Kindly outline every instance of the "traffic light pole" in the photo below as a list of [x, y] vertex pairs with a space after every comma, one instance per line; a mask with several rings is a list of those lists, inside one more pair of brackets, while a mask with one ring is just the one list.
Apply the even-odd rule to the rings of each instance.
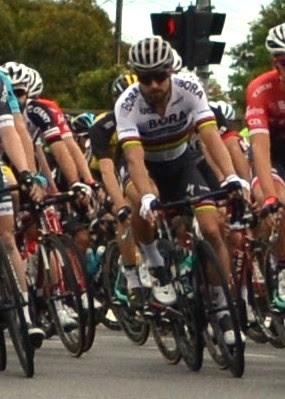
[[115, 31], [115, 59], [116, 65], [120, 65], [121, 55], [121, 45], [122, 25], [122, 14], [123, 4], [123, 0], [117, 0], [116, 7], [116, 12]]
[[[204, 65], [206, 66], [201, 66], [197, 67], [197, 74], [201, 81], [205, 91], [207, 95], [208, 93], [208, 83], [210, 74], [208, 65]], [[211, 11], [211, 0], [196, 0], [196, 9], [202, 11]]]

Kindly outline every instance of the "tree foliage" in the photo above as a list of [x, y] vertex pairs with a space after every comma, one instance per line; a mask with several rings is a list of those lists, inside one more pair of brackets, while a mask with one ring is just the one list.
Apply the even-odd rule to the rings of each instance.
[[246, 41], [231, 49], [230, 54], [232, 56], [233, 62], [231, 66], [235, 72], [229, 77], [230, 91], [230, 98], [235, 101], [239, 109], [244, 111], [245, 105], [245, 89], [249, 82], [255, 77], [271, 68], [271, 63], [270, 56], [265, 47], [265, 40], [270, 28], [284, 22], [285, 20], [285, 4], [284, 0], [273, 0], [270, 5], [261, 8], [258, 18], [250, 25], [250, 32]]
[[[0, 0], [1, 17], [0, 32], [1, 36], [0, 49], [0, 64], [11, 60], [22, 62], [39, 70], [44, 80], [45, 86], [45, 95], [50, 96], [60, 101], [63, 106], [87, 107], [102, 108], [102, 99], [105, 105], [110, 104], [110, 98], [106, 93], [106, 80], [113, 76], [115, 59], [114, 50], [114, 40], [113, 25], [104, 11], [98, 7], [95, 0]], [[126, 59], [126, 53], [127, 45], [123, 45], [123, 59]], [[95, 89], [91, 96], [91, 88]], [[86, 90], [89, 84], [90, 89]]]

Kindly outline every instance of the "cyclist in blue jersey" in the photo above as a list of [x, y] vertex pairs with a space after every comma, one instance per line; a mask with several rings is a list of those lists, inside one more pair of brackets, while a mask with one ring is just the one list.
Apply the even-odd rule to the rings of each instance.
[[[36, 172], [36, 168], [35, 159], [32, 140], [29, 134], [24, 120], [21, 112], [19, 103], [17, 98], [14, 93], [9, 76], [9, 72], [5, 67], [0, 67], [0, 76], [7, 88], [7, 98], [8, 104], [13, 115], [15, 127], [19, 135], [23, 145], [25, 153], [27, 157], [28, 164], [31, 171]], [[26, 71], [23, 71], [23, 73], [26, 73], [26, 79], [28, 79], [28, 75]], [[20, 78], [19, 80], [17, 88], [20, 88]]]
[[[9, 96], [6, 78], [1, 73], [0, 78], [0, 135], [1, 145], [6, 154], [16, 170], [18, 177], [18, 182], [23, 186], [27, 188], [32, 198], [37, 201], [41, 200], [42, 196], [28, 165], [27, 158], [20, 138], [15, 128], [14, 118], [11, 112], [8, 97]], [[25, 267], [22, 260], [16, 245], [14, 234], [14, 220], [12, 200], [10, 193], [0, 195], [0, 237], [5, 246], [15, 270], [23, 296], [26, 304], [23, 308], [26, 321], [28, 325], [28, 332], [33, 342], [39, 343], [44, 337], [44, 332], [32, 324], [30, 317], [28, 306], [28, 293], [25, 272]], [[7, 185], [7, 181], [2, 164], [0, 167], [0, 189], [2, 189]]]

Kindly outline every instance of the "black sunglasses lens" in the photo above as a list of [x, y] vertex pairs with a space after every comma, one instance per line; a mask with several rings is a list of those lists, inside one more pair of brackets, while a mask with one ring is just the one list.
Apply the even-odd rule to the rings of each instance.
[[142, 76], [138, 76], [139, 81], [143, 84], [145, 85], [149, 85], [153, 82], [151, 81], [156, 81], [157, 83], [161, 83], [169, 77], [169, 74], [165, 72], [160, 72], [162, 73], [151, 74]]

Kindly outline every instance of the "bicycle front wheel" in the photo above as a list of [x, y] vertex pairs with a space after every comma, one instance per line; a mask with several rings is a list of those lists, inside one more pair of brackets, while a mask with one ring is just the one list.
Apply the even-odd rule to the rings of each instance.
[[[48, 235], [40, 245], [40, 261], [45, 272], [45, 283], [49, 288], [48, 306], [58, 334], [63, 344], [70, 354], [75, 357], [79, 357], [83, 353], [85, 344], [85, 326], [80, 291], [73, 269], [70, 263], [69, 257], [63, 244], [57, 236], [52, 235]], [[73, 319], [73, 326], [68, 327], [61, 322], [61, 315], [63, 311], [67, 313], [69, 318]]]
[[70, 263], [80, 291], [82, 301], [82, 305], [84, 317], [85, 329], [85, 337], [84, 352], [88, 351], [92, 347], [95, 337], [96, 325], [94, 303], [92, 291], [91, 282], [88, 276], [85, 263], [84, 257], [70, 236], [63, 234], [61, 238], [66, 250], [69, 257]]
[[[195, 250], [197, 258], [197, 266], [194, 270], [195, 283], [198, 288], [198, 292], [204, 313], [205, 325], [207, 329], [209, 325], [213, 332], [213, 344], [217, 344], [227, 365], [235, 377], [242, 377], [244, 370], [244, 345], [242, 341], [239, 325], [230, 290], [221, 264], [215, 252], [210, 244], [205, 240], [199, 240], [196, 245]], [[225, 342], [224, 333], [221, 326], [219, 318], [217, 316], [217, 310], [214, 305], [214, 300], [212, 292], [211, 276], [215, 275], [217, 281], [218, 280], [226, 302], [226, 305], [223, 309], [229, 316], [234, 334], [234, 341], [230, 346]]]
[[[139, 318], [135, 311], [130, 308], [128, 304], [126, 290], [126, 282], [119, 264], [119, 259], [120, 253], [117, 242], [113, 240], [107, 248], [105, 260], [103, 267], [103, 272], [104, 286], [107, 293], [109, 303], [122, 329], [130, 340], [138, 345], [142, 345], [147, 341], [149, 334], [149, 326], [142, 318]], [[112, 305], [115, 298], [119, 305]]]
[[12, 265], [2, 242], [0, 242], [0, 257], [1, 261], [0, 268], [0, 296], [1, 300], [0, 307], [2, 308], [10, 336], [19, 360], [22, 368], [27, 377], [32, 377], [34, 374], [34, 349], [30, 340], [26, 323], [23, 312], [24, 300], [20, 292], [18, 281]]

